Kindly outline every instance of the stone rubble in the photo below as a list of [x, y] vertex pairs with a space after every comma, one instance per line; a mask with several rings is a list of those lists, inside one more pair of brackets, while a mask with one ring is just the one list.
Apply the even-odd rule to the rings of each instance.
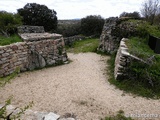
[[[52, 112], [45, 112], [33, 111], [29, 109], [25, 111], [25, 113], [20, 115], [20, 120], [76, 120], [75, 118], [69, 117], [63, 117], [66, 115], [62, 116], [64, 115], [61, 116]], [[6, 108], [7, 114], [13, 113], [11, 114], [14, 115], [15, 115], [20, 112], [20, 109], [12, 105], [8, 105]], [[2, 106], [4, 105], [0, 104], [0, 108], [4, 107]]]

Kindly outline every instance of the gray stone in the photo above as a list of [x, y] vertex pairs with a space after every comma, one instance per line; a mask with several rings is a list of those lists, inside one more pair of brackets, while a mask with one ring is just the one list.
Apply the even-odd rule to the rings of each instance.
[[[117, 17], [113, 17], [106, 19], [102, 32], [100, 39], [100, 43], [99, 50], [104, 51], [108, 51], [106, 52], [111, 53], [117, 50], [118, 48], [118, 43], [120, 42], [117, 42], [117, 38], [113, 35], [112, 36], [112, 31], [116, 26], [118, 19]], [[119, 39], [118, 41], [120, 41]]]
[[48, 40], [54, 40], [62, 38], [62, 35], [54, 33], [50, 34], [52, 33], [48, 33], [44, 32], [46, 33], [26, 33], [20, 34], [21, 37], [24, 41], [29, 42], [37, 41]]
[[49, 114], [45, 115], [44, 120], [58, 120], [59, 117], [60, 119], [60, 115], [58, 115], [54, 113], [50, 112]]
[[42, 68], [46, 66], [46, 64], [45, 60], [38, 52], [34, 51], [32, 51], [30, 56], [29, 59], [29, 67], [28, 65], [29, 70], [32, 70], [36, 68]]
[[19, 26], [18, 29], [18, 33], [44, 33], [44, 27], [42, 26], [30, 26], [24, 25], [26, 26]]
[[59, 118], [61, 119], [57, 119], [60, 120], [76, 120], [73, 118]]
[[[64, 41], [62, 35], [57, 34], [53, 33], [54, 34], [46, 33], [45, 32], [42, 27], [34, 26], [22, 26], [24, 27], [20, 27], [19, 34], [26, 42], [20, 42], [5, 46], [1, 47], [0, 48], [0, 58], [1, 56], [0, 65], [0, 76], [4, 76], [8, 75], [14, 71], [15, 71], [16, 68], [19, 67], [21, 72], [24, 71], [37, 69], [35, 68], [42, 68], [48, 65], [53, 65], [60, 62], [64, 62], [68, 60], [68, 58], [65, 49]], [[60, 53], [59, 51], [59, 47], [64, 48], [60, 50], [62, 51]], [[42, 32], [40, 29], [42, 28]]]

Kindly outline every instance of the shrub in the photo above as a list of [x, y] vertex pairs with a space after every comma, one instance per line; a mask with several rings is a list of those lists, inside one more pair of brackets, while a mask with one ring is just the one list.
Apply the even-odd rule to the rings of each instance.
[[101, 33], [103, 28], [104, 23], [104, 19], [100, 16], [93, 15], [95, 16], [91, 15], [89, 16], [88, 16], [84, 18], [81, 19], [81, 26], [82, 34], [89, 36], [93, 35], [100, 36]]
[[1, 34], [6, 36], [7, 37], [10, 35], [15, 34], [17, 31], [17, 26], [21, 25], [22, 24], [21, 19], [21, 18], [18, 14], [14, 14], [3, 11], [0, 11], [0, 32]]

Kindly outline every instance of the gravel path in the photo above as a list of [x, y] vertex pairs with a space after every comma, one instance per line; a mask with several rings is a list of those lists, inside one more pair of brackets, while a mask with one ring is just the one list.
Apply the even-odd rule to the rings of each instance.
[[[118, 111], [123, 109], [126, 115], [131, 114], [160, 114], [160, 100], [151, 100], [123, 93], [123, 91], [117, 90], [114, 86], [109, 84], [107, 80], [106, 68], [107, 64], [106, 62], [109, 57], [105, 56], [98, 55], [94, 53], [87, 53], [73, 54], [69, 53], [68, 56], [73, 61], [69, 64], [64, 65], [35, 71], [31, 72], [27, 72], [20, 74], [20, 76], [15, 78], [11, 83], [0, 89], [0, 102], [5, 101], [9, 96], [13, 96], [12, 105], [23, 106], [27, 104], [32, 101], [34, 102], [34, 106], [30, 109], [37, 111], [51, 112], [55, 112], [58, 114], [62, 115], [66, 113], [73, 113], [77, 119], [82, 120], [99, 120], [107, 115], [111, 115], [116, 113]], [[156, 119], [160, 119], [160, 117]]]

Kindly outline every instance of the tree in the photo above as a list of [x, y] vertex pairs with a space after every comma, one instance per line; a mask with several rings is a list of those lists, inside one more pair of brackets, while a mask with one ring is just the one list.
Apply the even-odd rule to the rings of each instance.
[[160, 6], [159, 2], [160, 4], [159, 0], [147, 0], [142, 4], [141, 13], [143, 16], [144, 18], [145, 16], [145, 19], [149, 22], [151, 23], [149, 24], [153, 24], [154, 22], [155, 16], [158, 14], [160, 13], [158, 13], [160, 8]]
[[138, 19], [141, 17], [139, 13], [140, 12], [135, 11], [132, 13], [122, 12], [124, 13], [120, 14], [120, 17], [129, 17], [133, 18]]
[[90, 16], [85, 17], [87, 18], [82, 18], [81, 21], [81, 29], [83, 34], [88, 36], [91, 35], [95, 35], [100, 36], [101, 33], [103, 28], [104, 23], [104, 19], [99, 15], [98, 16], [94, 15], [90, 15]]
[[18, 14], [22, 16], [23, 18], [23, 24], [26, 25], [44, 26], [45, 31], [54, 31], [57, 27], [57, 18], [56, 13], [57, 15], [56, 11], [50, 9], [49, 10], [47, 6], [34, 3], [28, 3], [23, 7], [25, 8], [18, 9]]
[[7, 13], [9, 12], [4, 11], [0, 11], [0, 32], [1, 34], [6, 36], [7, 37], [11, 34], [12, 34], [16, 33], [17, 29], [17, 26], [22, 24], [21, 19], [21, 17], [17, 14]]

